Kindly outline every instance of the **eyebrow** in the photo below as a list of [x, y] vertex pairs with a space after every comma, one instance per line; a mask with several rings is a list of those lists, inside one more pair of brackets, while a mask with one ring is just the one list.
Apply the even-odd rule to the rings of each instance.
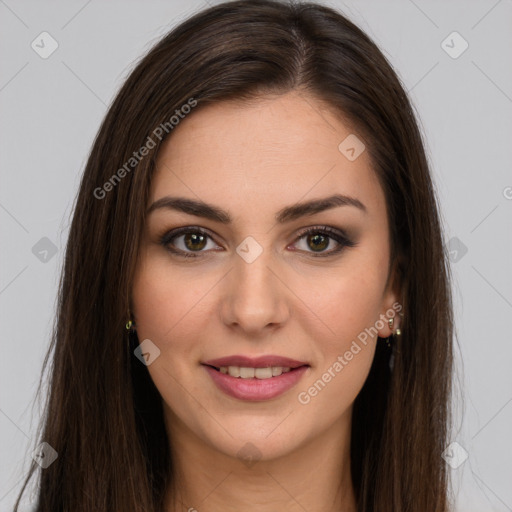
[[[350, 206], [358, 208], [361, 212], [368, 213], [364, 204], [356, 198], [340, 194], [336, 194], [325, 198], [316, 199], [285, 207], [277, 212], [274, 219], [280, 224], [337, 207], [346, 206]], [[230, 224], [233, 220], [230, 214], [226, 211], [216, 206], [197, 200], [180, 197], [165, 196], [154, 202], [147, 210], [148, 215], [152, 212], [159, 209], [167, 209], [179, 211], [187, 214], [209, 219], [218, 222], [225, 224]]]

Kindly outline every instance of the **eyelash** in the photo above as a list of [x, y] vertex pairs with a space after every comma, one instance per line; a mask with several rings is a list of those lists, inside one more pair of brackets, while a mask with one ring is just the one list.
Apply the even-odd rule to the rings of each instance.
[[[341, 232], [328, 226], [314, 226], [303, 230], [299, 233], [295, 241], [296, 242], [310, 234], [320, 234], [325, 235], [334, 240], [340, 245], [337, 248], [324, 253], [309, 253], [314, 257], [328, 257], [336, 255], [343, 251], [347, 247], [354, 247], [358, 245]], [[187, 226], [170, 231], [161, 236], [159, 242], [165, 248], [172, 253], [180, 257], [189, 258], [194, 258], [201, 257], [201, 253], [207, 251], [188, 252], [178, 249], [169, 247], [172, 240], [180, 236], [186, 234], [199, 234], [207, 236], [213, 240], [213, 238], [207, 231], [202, 228], [193, 226]]]

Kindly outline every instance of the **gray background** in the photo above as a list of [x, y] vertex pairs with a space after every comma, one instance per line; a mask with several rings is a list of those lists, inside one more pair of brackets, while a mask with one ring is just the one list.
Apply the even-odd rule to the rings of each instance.
[[[459, 419], [451, 440], [458, 443], [448, 455], [459, 512], [512, 511], [512, 389], [510, 320], [512, 311], [511, 233], [512, 219], [512, 1], [333, 1], [325, 3], [341, 10], [375, 40], [395, 67], [417, 108], [441, 204], [448, 246], [451, 252], [459, 347], [457, 361], [462, 399], [457, 401], [455, 412]], [[40, 407], [33, 400], [49, 338], [59, 275], [73, 201], [90, 146], [110, 101], [137, 58], [179, 21], [208, 4], [204, 1], [36, 1], [0, 0], [0, 163], [0, 220], [2, 237], [0, 287], [2, 356], [0, 362], [0, 511], [10, 511], [21, 480], [29, 464]], [[45, 60], [30, 45], [45, 30], [58, 42], [58, 49]], [[470, 46], [459, 56], [464, 41], [448, 36], [456, 30]]]

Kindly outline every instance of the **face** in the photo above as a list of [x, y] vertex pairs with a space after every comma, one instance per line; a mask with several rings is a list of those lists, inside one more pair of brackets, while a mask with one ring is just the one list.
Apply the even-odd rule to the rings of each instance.
[[[162, 397], [167, 425], [175, 439], [186, 435], [227, 456], [236, 456], [248, 441], [257, 447], [263, 460], [289, 454], [326, 433], [350, 425], [352, 405], [370, 370], [378, 335], [386, 337], [391, 333], [384, 315], [393, 316], [397, 295], [387, 286], [390, 248], [385, 199], [366, 150], [354, 159], [350, 150], [337, 148], [351, 132], [338, 116], [311, 97], [292, 92], [281, 96], [263, 97], [255, 103], [222, 102], [199, 109], [180, 122], [160, 150], [150, 193], [146, 229], [132, 291], [132, 305], [139, 341], [150, 340], [149, 346], [160, 351], [147, 368]], [[238, 355], [247, 358], [275, 357], [253, 361], [238, 361]], [[347, 200], [317, 201], [335, 196], [347, 196]], [[232, 361], [213, 361], [236, 355]], [[309, 208], [296, 208], [314, 200]]]

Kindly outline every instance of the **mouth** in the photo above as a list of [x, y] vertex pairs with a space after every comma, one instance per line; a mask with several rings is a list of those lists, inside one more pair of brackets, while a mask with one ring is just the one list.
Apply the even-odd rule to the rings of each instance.
[[[266, 362], [261, 358], [248, 363], [246, 358], [233, 358], [218, 360], [201, 363], [218, 389], [225, 394], [233, 398], [246, 401], [265, 401], [282, 395], [296, 385], [309, 370], [310, 364], [286, 358], [266, 357]], [[226, 364], [237, 362], [240, 364]]]

